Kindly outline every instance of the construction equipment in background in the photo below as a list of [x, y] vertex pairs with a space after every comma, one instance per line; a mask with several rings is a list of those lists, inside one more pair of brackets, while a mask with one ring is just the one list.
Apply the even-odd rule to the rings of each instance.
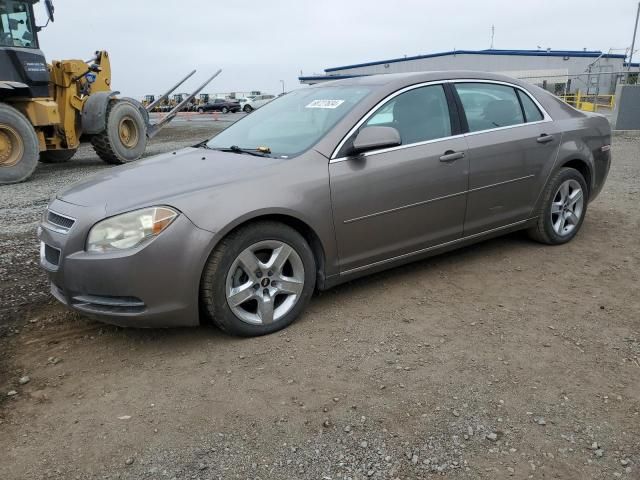
[[142, 103], [145, 108], [150, 104], [154, 102], [155, 100], [155, 95], [145, 95], [143, 100]]
[[[160, 122], [151, 125], [148, 112], [166, 100], [172, 92], [194, 74], [194, 70], [163, 95], [145, 105], [135, 99], [115, 96], [120, 92], [111, 90], [111, 68], [107, 51], [96, 51], [94, 57], [88, 61], [78, 60], [55, 60], [48, 66], [39, 45], [37, 33], [44, 27], [35, 26], [33, 6], [38, 0], [0, 0], [0, 184], [20, 182], [28, 178], [36, 168], [38, 160], [48, 163], [66, 162], [72, 158], [82, 141], [90, 141], [99, 157], [107, 163], [122, 164], [139, 159], [144, 153], [148, 139], [152, 138], [212, 80], [219, 74], [219, 70], [198, 87], [192, 94], [184, 96]], [[54, 8], [51, 0], [44, 1], [49, 21], [54, 22]]]

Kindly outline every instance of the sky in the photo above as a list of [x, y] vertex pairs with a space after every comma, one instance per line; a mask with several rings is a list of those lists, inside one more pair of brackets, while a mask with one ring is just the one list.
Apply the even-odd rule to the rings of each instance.
[[[40, 33], [40, 45], [48, 60], [79, 58], [88, 60], [96, 49], [108, 50], [112, 65], [112, 87], [125, 95], [140, 98], [146, 94], [160, 94], [192, 69], [198, 71], [180, 91], [192, 90], [219, 67], [224, 71], [203, 91], [208, 93], [259, 90], [268, 93], [281, 93], [283, 80], [286, 91], [301, 87], [297, 77], [321, 72], [329, 67], [457, 49], [479, 50], [490, 48], [491, 26], [495, 25], [494, 49], [533, 49], [537, 48], [602, 50], [620, 54], [630, 46], [638, 0], [535, 0], [465, 0], [432, 1], [422, 0], [320, 0], [311, 2], [306, 0], [182, 0], [178, 2], [161, 0], [54, 0], [56, 20]], [[45, 10], [43, 2], [35, 5], [37, 23], [45, 24]], [[640, 50], [634, 57], [640, 61]], [[639, 37], [635, 49], [640, 48]]]

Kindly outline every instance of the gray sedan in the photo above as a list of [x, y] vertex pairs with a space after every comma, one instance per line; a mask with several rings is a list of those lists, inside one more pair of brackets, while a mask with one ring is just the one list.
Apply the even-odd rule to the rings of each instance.
[[292, 323], [304, 309], [315, 289], [326, 289], [351, 279], [519, 229], [526, 229], [534, 240], [555, 246], [569, 241], [578, 233], [590, 202], [601, 190], [610, 166], [610, 127], [605, 117], [577, 111], [541, 89], [504, 76], [469, 72], [435, 72], [361, 77], [322, 84], [288, 93], [234, 124], [208, 142], [112, 169], [68, 188], [51, 201], [39, 230], [42, 266], [49, 272], [52, 293], [60, 302], [88, 315], [123, 326], [189, 326], [208, 319], [230, 334], [250, 336], [271, 333]]

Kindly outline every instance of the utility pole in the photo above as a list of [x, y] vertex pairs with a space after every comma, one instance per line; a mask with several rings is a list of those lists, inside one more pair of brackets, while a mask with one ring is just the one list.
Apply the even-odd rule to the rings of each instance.
[[495, 27], [496, 26], [492, 25], [491, 30], [491, 41], [490, 48], [491, 50], [494, 49], [494, 41]]
[[638, 5], [635, 25], [632, 40], [631, 49], [629, 55], [628, 65], [627, 70], [629, 72], [631, 68], [631, 64], [632, 62], [635, 45], [636, 35], [638, 27], [638, 23], [640, 18], [640, 3], [639, 1]]

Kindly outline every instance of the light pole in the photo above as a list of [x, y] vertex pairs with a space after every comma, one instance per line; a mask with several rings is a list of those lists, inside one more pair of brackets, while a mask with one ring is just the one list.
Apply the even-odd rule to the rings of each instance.
[[280, 82], [282, 85], [282, 92], [284, 95], [285, 91], [285, 85], [284, 80], [280, 80]]
[[632, 39], [631, 49], [629, 55], [628, 66], [627, 70], [630, 71], [632, 62], [635, 45], [636, 35], [638, 27], [638, 22], [640, 18], [640, 3], [639, 1], [637, 11], [636, 20], [634, 28], [634, 31]]

